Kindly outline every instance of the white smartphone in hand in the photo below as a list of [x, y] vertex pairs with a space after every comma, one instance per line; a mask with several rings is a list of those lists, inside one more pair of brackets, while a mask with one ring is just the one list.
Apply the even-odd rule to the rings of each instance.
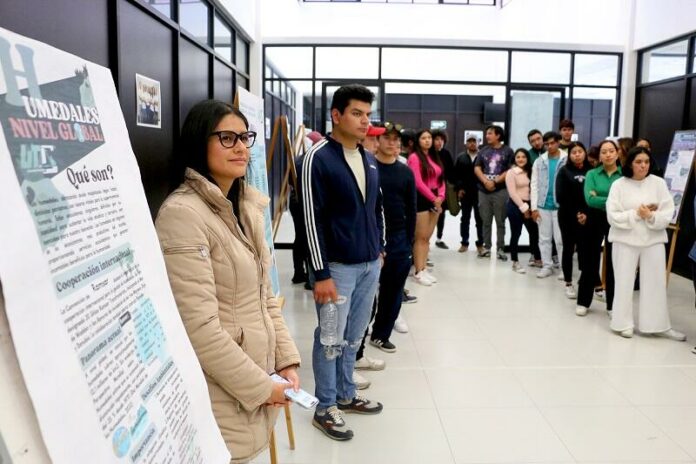
[[[297, 404], [307, 409], [311, 409], [315, 407], [319, 402], [317, 398], [305, 391], [301, 389], [297, 392], [291, 388], [287, 388], [284, 392], [286, 397]], [[271, 377], [274, 382], [281, 383], [290, 384], [290, 382], [276, 373], [272, 373]]]

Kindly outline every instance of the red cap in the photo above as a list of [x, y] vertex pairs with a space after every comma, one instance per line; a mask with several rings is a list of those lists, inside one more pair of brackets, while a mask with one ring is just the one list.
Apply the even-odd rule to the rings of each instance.
[[308, 138], [314, 143], [316, 143], [324, 137], [319, 132], [315, 131], [311, 131], [305, 136]]
[[386, 132], [386, 128], [382, 127], [374, 127], [376, 126], [369, 125], [366, 136], [378, 136], [382, 135]]

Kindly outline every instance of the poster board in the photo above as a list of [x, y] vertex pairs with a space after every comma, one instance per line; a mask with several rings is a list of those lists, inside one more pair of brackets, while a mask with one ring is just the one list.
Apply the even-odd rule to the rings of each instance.
[[[251, 185], [265, 195], [269, 196], [268, 180], [266, 160], [264, 103], [263, 99], [252, 94], [242, 87], [238, 87], [235, 99], [235, 105], [246, 117], [249, 123], [249, 130], [257, 133], [256, 141], [250, 150], [250, 161], [248, 165], [246, 176], [247, 183]], [[270, 274], [273, 293], [277, 296], [280, 292], [280, 286], [274, 249], [272, 224], [270, 204], [264, 210], [265, 239], [270, 251], [272, 262]]]
[[[10, 358], [13, 347], [22, 374], [9, 393], [16, 395], [24, 381], [50, 461], [59, 464], [88, 462], [111, 463], [179, 462], [228, 464], [230, 456], [211, 411], [205, 380], [176, 308], [110, 70], [42, 43], [0, 28], [0, 212], [4, 226], [0, 228], [0, 276], [12, 343], [1, 345], [3, 360]], [[15, 422], [34, 422], [34, 417], [12, 417]], [[15, 449], [15, 443], [3, 432], [8, 448]], [[42, 447], [35, 442], [24, 446]]]
[[674, 201], [675, 211], [671, 221], [672, 224], [678, 224], [683, 200], [688, 183], [693, 171], [694, 158], [696, 153], [696, 130], [689, 130], [687, 131], [676, 131], [673, 140], [668, 157], [664, 177], [671, 195]]

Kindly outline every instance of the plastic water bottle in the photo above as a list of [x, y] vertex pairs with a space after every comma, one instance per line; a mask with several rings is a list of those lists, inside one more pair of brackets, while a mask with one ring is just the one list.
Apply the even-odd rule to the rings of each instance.
[[320, 344], [328, 347], [338, 345], [340, 341], [340, 338], [338, 332], [338, 305], [344, 305], [348, 298], [339, 295], [336, 301], [330, 301], [322, 306], [320, 309]]

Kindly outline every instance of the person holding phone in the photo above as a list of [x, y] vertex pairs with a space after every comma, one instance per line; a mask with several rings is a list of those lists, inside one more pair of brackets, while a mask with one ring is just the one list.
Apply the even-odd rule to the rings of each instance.
[[674, 215], [674, 203], [664, 180], [650, 173], [650, 151], [642, 147], [635, 147], [628, 151], [622, 172], [623, 176], [613, 184], [606, 203], [607, 217], [610, 225], [609, 238], [613, 245], [613, 261], [615, 280], [614, 312], [611, 322], [611, 329], [626, 338], [632, 337], [634, 332], [633, 309], [633, 286], [637, 265], [640, 264], [639, 330], [643, 333], [661, 336], [678, 341], [686, 341], [686, 336], [682, 333], [672, 329], [667, 306], [665, 259], [665, 244], [668, 240], [666, 229]]
[[245, 182], [245, 175], [256, 133], [249, 130], [247, 119], [240, 111], [221, 101], [207, 100], [196, 104], [186, 117], [181, 131], [179, 156], [181, 184], [166, 200], [159, 211], [155, 223], [173, 294], [185, 328], [205, 376], [214, 416], [235, 463], [250, 461], [266, 448], [278, 413], [277, 407], [287, 403], [285, 391], [288, 386], [274, 382], [269, 374], [277, 373], [289, 381], [292, 389], [299, 391], [299, 354], [281, 314], [281, 307], [271, 288], [270, 279], [271, 255], [265, 239], [264, 213], [270, 199]]

